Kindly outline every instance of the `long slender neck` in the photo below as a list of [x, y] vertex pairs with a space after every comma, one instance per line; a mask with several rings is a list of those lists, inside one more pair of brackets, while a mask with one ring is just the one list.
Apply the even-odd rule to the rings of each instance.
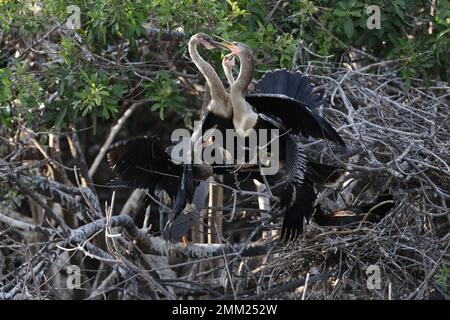
[[218, 100], [226, 101], [226, 91], [219, 77], [212, 66], [203, 59], [198, 52], [197, 48], [198, 42], [197, 38], [192, 37], [189, 42], [188, 47], [189, 52], [191, 59], [202, 74], [205, 78], [207, 82], [210, 89], [210, 95], [212, 100]]
[[253, 77], [254, 65], [253, 58], [251, 54], [240, 53], [238, 56], [240, 60], [240, 69], [238, 77], [231, 87], [230, 92], [231, 99], [233, 106], [233, 112], [240, 114], [242, 114], [246, 112], [250, 112], [247, 104], [245, 98], [245, 92]]
[[225, 64], [227, 63], [222, 63], [222, 65], [225, 75], [230, 86], [232, 86], [233, 85], [235, 81], [232, 70], [232, 67], [229, 66]]
[[246, 100], [244, 94], [253, 77], [254, 66], [253, 57], [250, 53], [238, 55], [240, 62], [240, 71], [238, 77], [231, 87], [230, 92], [230, 98], [233, 110], [233, 124], [237, 133], [242, 136], [248, 136], [253, 128], [254, 128], [258, 120], [258, 114]]

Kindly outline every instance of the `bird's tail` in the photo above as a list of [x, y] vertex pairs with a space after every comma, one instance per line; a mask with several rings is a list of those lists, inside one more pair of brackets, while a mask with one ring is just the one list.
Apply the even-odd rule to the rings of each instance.
[[299, 72], [292, 72], [285, 69], [279, 69], [266, 72], [262, 78], [257, 84], [257, 93], [275, 94], [279, 94], [287, 96], [300, 102], [308, 106], [311, 111], [323, 104], [323, 100], [319, 94], [313, 93], [313, 89], [314, 87], [308, 77], [304, 76]]
[[314, 203], [316, 199], [316, 194], [314, 188], [314, 184], [334, 183], [342, 174], [338, 167], [323, 164], [308, 160], [306, 168], [305, 177], [301, 184], [296, 183], [296, 181], [289, 178], [288, 172], [288, 181], [285, 187], [285, 191], [281, 198], [281, 206], [285, 208], [285, 212], [282, 229], [281, 238], [287, 241], [297, 238], [303, 231], [303, 224], [305, 219], [308, 222], [314, 210]]
[[303, 231], [304, 219], [308, 223], [313, 210], [313, 206], [316, 196], [312, 185], [309, 181], [305, 181], [302, 185], [296, 185], [292, 183], [287, 183], [285, 190], [281, 199], [281, 206], [285, 208], [285, 212], [283, 222], [281, 233], [281, 239], [286, 241], [286, 242], [297, 238]]
[[287, 135], [285, 139], [286, 145], [286, 182], [283, 193], [281, 197], [281, 205], [285, 210], [284, 218], [282, 227], [281, 238], [287, 241], [297, 238], [303, 231], [304, 218], [308, 221], [313, 209], [313, 204], [316, 196], [314, 190], [312, 182], [307, 175], [309, 165], [303, 148], [301, 144], [297, 143], [295, 135]]

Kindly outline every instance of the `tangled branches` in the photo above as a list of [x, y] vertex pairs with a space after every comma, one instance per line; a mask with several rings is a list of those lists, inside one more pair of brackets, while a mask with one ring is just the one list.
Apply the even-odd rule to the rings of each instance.
[[[344, 171], [337, 182], [321, 188], [316, 208], [326, 216], [336, 216], [344, 211], [363, 216], [354, 223], [338, 227], [320, 226], [313, 220], [307, 227], [303, 238], [291, 244], [278, 243], [276, 230], [280, 223], [276, 200], [263, 210], [255, 210], [258, 192], [224, 189], [224, 199], [230, 203], [217, 207], [196, 208], [197, 223], [191, 236], [196, 242], [185, 245], [160, 239], [148, 211], [141, 223], [142, 196], [135, 190], [119, 213], [120, 201], [115, 200], [107, 188], [108, 202], [102, 206], [101, 189], [92, 182], [92, 175], [99, 166], [105, 148], [101, 148], [93, 166], [89, 171], [75, 130], [66, 136], [76, 167], [65, 166], [58, 145], [63, 136], [55, 138], [48, 146], [40, 145], [35, 133], [23, 126], [13, 135], [2, 129], [0, 156], [0, 259], [0, 297], [6, 299], [82, 298], [87, 299], [111, 298], [126, 299], [144, 298], [159, 299], [178, 299], [201, 296], [217, 299], [274, 298], [343, 299], [370, 298], [385, 299], [392, 298], [413, 299], [448, 298], [450, 174], [450, 111], [447, 104], [450, 89], [445, 83], [433, 82], [428, 88], [419, 78], [406, 85], [389, 67], [396, 61], [380, 62], [357, 69], [317, 61], [300, 66], [311, 78], [328, 103], [320, 110], [342, 136], [350, 147], [347, 153], [334, 152], [324, 141], [305, 141], [305, 148], [322, 161], [340, 164]], [[381, 194], [388, 194], [390, 206], [382, 219], [372, 220], [366, 217], [385, 202], [372, 202]], [[380, 286], [374, 289], [367, 286], [369, 265], [380, 270]], [[82, 278], [78, 286], [69, 286], [74, 274], [68, 266], [77, 266]], [[220, 214], [221, 226], [210, 224], [209, 215]], [[114, 126], [108, 140], [110, 144], [120, 126]], [[215, 235], [215, 240], [205, 244], [206, 233]]]
[[[326, 298], [397, 298], [418, 299], [447, 296], [442, 289], [446, 287], [446, 271], [449, 257], [449, 224], [450, 148], [450, 127], [448, 103], [449, 88], [445, 83], [435, 82], [428, 88], [420, 79], [412, 79], [410, 87], [385, 67], [390, 61], [366, 66], [358, 70], [334, 69], [325, 63], [305, 66], [307, 71], [332, 103], [323, 111], [351, 145], [350, 156], [328, 154], [322, 146], [311, 144], [311, 148], [330, 161], [345, 162], [346, 172], [337, 184], [323, 190], [319, 204], [322, 208], [330, 212], [347, 207], [359, 207], [372, 200], [378, 195], [386, 192], [392, 195], [394, 205], [387, 217], [377, 224], [360, 224], [354, 229], [345, 228], [331, 231], [320, 228], [311, 228], [303, 240], [286, 255], [274, 261], [272, 267], [289, 277], [306, 268], [327, 270], [336, 268], [345, 269], [329, 288], [322, 284], [312, 289], [311, 297], [324, 298], [324, 293], [315, 292], [319, 287], [324, 289]], [[381, 289], [377, 291], [367, 289], [365, 271], [369, 265], [377, 265], [381, 271]], [[441, 286], [435, 284], [440, 272], [445, 273]], [[333, 202], [323, 200], [334, 193]], [[365, 73], [374, 68], [378, 73]], [[297, 267], [293, 266], [291, 261], [297, 261]]]

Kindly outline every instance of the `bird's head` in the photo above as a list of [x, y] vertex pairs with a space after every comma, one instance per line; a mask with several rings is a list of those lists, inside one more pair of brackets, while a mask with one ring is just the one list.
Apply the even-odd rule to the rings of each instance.
[[249, 52], [251, 53], [251, 49], [246, 45], [244, 43], [233, 41], [232, 42], [225, 40], [220, 41], [222, 42], [213, 41], [212, 44], [219, 48], [229, 50], [232, 54], [236, 55], [240, 55], [244, 53]]
[[230, 69], [232, 69], [235, 65], [235, 59], [236, 55], [234, 53], [230, 53], [230, 54], [225, 55], [222, 61], [222, 64], [226, 67]]
[[204, 33], [197, 33], [191, 37], [191, 41], [193, 39], [197, 41], [203, 46], [207, 49], [209, 50], [213, 49], [217, 47], [217, 44], [215, 44], [215, 41], [208, 35]]
[[[253, 55], [251, 50], [248, 46], [243, 43], [234, 41], [232, 42], [223, 39], [219, 42], [214, 40], [209, 36], [203, 33], [197, 33], [191, 38], [195, 37], [198, 42], [202, 44], [205, 48], [209, 50], [214, 49], [225, 49], [229, 51], [234, 55], [242, 56], [248, 54]], [[230, 61], [232, 60], [232, 56], [230, 56]]]
[[225, 49], [229, 51], [233, 56], [237, 56], [242, 60], [252, 60], [253, 58], [253, 54], [250, 48], [246, 45], [240, 42], [236, 42], [236, 41], [231, 42], [224, 40], [220, 42], [213, 41], [212, 44], [222, 49]]

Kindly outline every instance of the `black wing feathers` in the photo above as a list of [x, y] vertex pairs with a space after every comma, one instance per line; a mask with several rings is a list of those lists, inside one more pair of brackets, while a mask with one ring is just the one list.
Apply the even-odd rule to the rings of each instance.
[[308, 222], [313, 210], [313, 206], [316, 196], [311, 182], [306, 181], [300, 186], [287, 183], [285, 187], [285, 195], [287, 196], [282, 197], [281, 205], [286, 208], [283, 221], [281, 235], [281, 239], [288, 241], [295, 239], [303, 232], [303, 228], [304, 218]]
[[107, 155], [108, 164], [112, 169], [117, 177], [119, 177], [127, 186], [137, 188], [146, 188], [150, 183], [150, 175], [147, 170], [151, 169], [152, 147], [153, 141], [143, 137], [138, 138], [133, 138], [117, 142], [109, 147]]
[[173, 216], [176, 217], [181, 214], [187, 203], [191, 203], [193, 198], [194, 190], [194, 185], [193, 168], [191, 164], [184, 164], [183, 167], [183, 172], [178, 190], [177, 190], [175, 203], [173, 209]]
[[322, 117], [314, 112], [323, 102], [322, 98], [317, 94], [313, 93], [313, 86], [307, 77], [302, 75], [298, 72], [293, 73], [283, 69], [283, 70], [268, 71], [257, 84], [257, 94], [246, 95], [246, 100], [255, 108], [258, 113], [263, 114], [267, 117], [273, 117], [283, 124], [285, 128], [290, 129], [290, 133], [295, 134], [301, 134], [305, 137], [323, 138], [335, 142], [345, 149], [345, 144], [340, 136], [328, 122]]
[[315, 193], [311, 182], [306, 179], [307, 162], [305, 153], [301, 144], [296, 141], [296, 137], [292, 135], [287, 135], [285, 139], [286, 147], [286, 180], [285, 189], [281, 199], [281, 204], [285, 209], [285, 213], [282, 227], [281, 238], [287, 241], [294, 239], [303, 232], [303, 228], [304, 218], [308, 221], [312, 211], [315, 197]]
[[320, 95], [313, 93], [313, 86], [307, 76], [302, 76], [300, 72], [291, 72], [284, 69], [280, 70], [270, 71], [265, 73], [261, 80], [257, 84], [257, 93], [284, 95], [296, 100], [308, 106], [312, 110], [318, 108], [323, 102]]
[[113, 144], [108, 148], [107, 159], [109, 165], [115, 174], [125, 186], [133, 188], [147, 188], [152, 194], [157, 184], [167, 185], [175, 183], [176, 178], [171, 178], [163, 174], [177, 175], [181, 174], [181, 168], [177, 168], [170, 160], [168, 155], [166, 154], [157, 137], [137, 137], [123, 140]]
[[276, 121], [281, 121], [286, 129], [290, 129], [290, 134], [301, 134], [305, 137], [310, 137], [327, 139], [338, 144], [343, 148], [345, 148], [345, 143], [339, 135], [325, 119], [318, 115], [313, 113], [304, 105], [299, 102], [289, 98], [284, 98], [280, 96], [267, 95], [263, 94], [255, 94], [253, 95], [247, 95], [246, 98], [247, 102], [253, 106], [258, 113], [279, 119]]

